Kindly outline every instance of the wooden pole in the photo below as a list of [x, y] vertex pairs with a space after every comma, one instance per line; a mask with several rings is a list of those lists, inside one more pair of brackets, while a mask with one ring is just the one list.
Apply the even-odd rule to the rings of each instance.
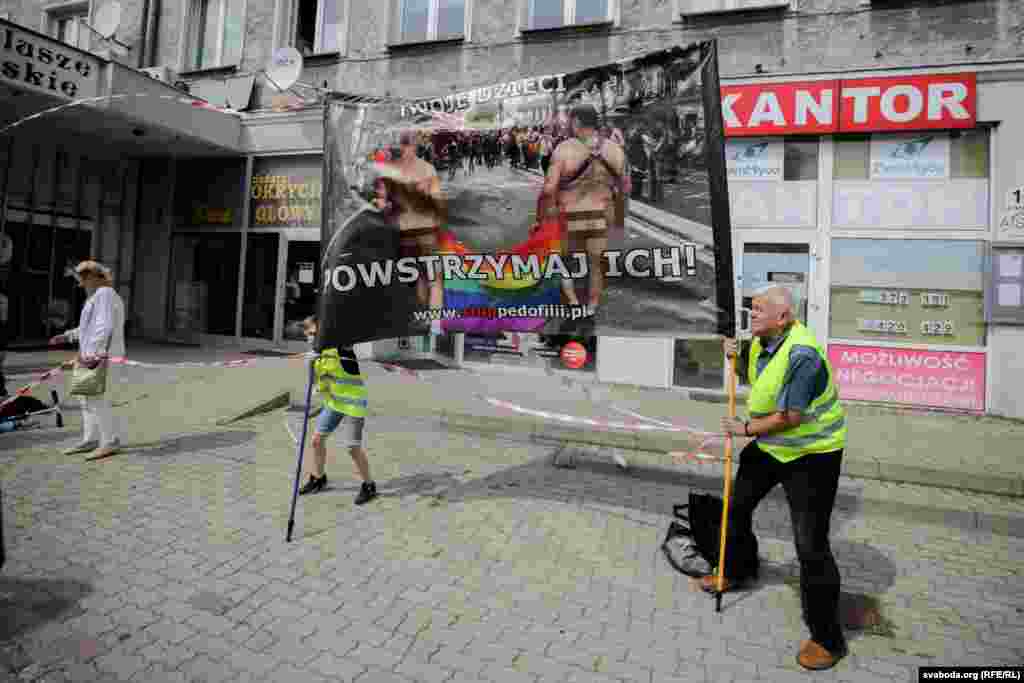
[[[721, 612], [721, 602], [724, 586], [726, 546], [728, 519], [732, 490], [732, 460], [733, 436], [728, 434], [725, 441], [724, 452], [725, 458], [723, 504], [720, 534], [720, 547], [717, 568], [715, 598], [716, 612]], [[729, 360], [730, 368], [728, 384], [729, 418], [736, 418], [736, 355], [732, 355]]]

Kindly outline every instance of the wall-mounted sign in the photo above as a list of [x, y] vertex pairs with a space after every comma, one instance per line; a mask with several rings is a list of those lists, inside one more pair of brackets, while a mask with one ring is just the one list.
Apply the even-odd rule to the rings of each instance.
[[192, 220], [193, 225], [231, 225], [233, 220], [233, 211], [229, 208], [221, 208], [195, 207], [193, 211]]
[[885, 305], [897, 305], [904, 306], [909, 305], [910, 295], [908, 291], [880, 290], [861, 290], [858, 295], [858, 302], [861, 303]]
[[834, 371], [841, 398], [848, 400], [862, 400], [957, 409], [981, 412], [985, 410], [985, 353], [940, 352], [923, 349], [902, 349], [832, 344], [828, 348], [829, 359]]
[[953, 344], [963, 346], [984, 346], [984, 298], [981, 292], [952, 291], [948, 292], [923, 291], [867, 290], [838, 286], [832, 286], [831, 291], [830, 317], [831, 321], [830, 336], [834, 339], [890, 340], [906, 342]]
[[1024, 240], [1024, 186], [1011, 188], [1006, 194], [1006, 200], [1001, 212], [997, 233], [997, 239], [1008, 241]]
[[948, 177], [950, 149], [948, 135], [935, 133], [926, 133], [915, 136], [872, 136], [870, 144], [870, 179], [944, 179]]
[[316, 227], [321, 223], [321, 183], [320, 176], [304, 175], [254, 175], [251, 187], [252, 215], [253, 225], [260, 226]]
[[28, 32], [11, 24], [0, 25], [0, 80], [17, 89], [28, 89], [36, 92], [67, 99], [94, 98], [98, 94], [100, 63], [98, 59], [40, 35]]
[[752, 140], [731, 140], [726, 142], [727, 177], [731, 180], [767, 180], [782, 181], [784, 176], [784, 143], [780, 140]]
[[976, 124], [976, 78], [974, 73], [961, 73], [776, 83], [764, 83], [722, 86], [721, 93], [726, 137], [743, 136], [936, 129], [973, 128]]

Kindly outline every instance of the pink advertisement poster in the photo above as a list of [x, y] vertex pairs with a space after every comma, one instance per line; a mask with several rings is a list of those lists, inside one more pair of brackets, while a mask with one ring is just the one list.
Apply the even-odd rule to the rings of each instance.
[[907, 349], [831, 344], [828, 352], [842, 399], [897, 403], [981, 412], [985, 409], [985, 353], [946, 352], [921, 349]]

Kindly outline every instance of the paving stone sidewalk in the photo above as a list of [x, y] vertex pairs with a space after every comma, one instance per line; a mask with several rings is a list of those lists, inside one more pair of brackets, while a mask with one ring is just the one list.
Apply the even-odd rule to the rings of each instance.
[[[17, 434], [0, 456], [8, 563], [0, 577], [0, 681], [92, 681], [356, 681], [360, 683], [488, 681], [569, 682], [916, 681], [916, 666], [931, 664], [1019, 665], [1024, 657], [1024, 592], [1021, 580], [1022, 538], [872, 515], [870, 501], [887, 496], [923, 500], [932, 494], [914, 486], [845, 479], [833, 524], [834, 549], [844, 581], [846, 611], [861, 627], [848, 632], [852, 654], [829, 673], [804, 673], [793, 660], [802, 637], [794, 553], [785, 503], [770, 497], [755, 518], [767, 570], [757, 590], [725, 597], [722, 613], [668, 566], [658, 549], [672, 506], [694, 488], [714, 490], [721, 482], [713, 473], [639, 464], [620, 472], [597, 447], [577, 458], [574, 470], [551, 466], [558, 444], [527, 443], [440, 430], [435, 421], [376, 417], [369, 427], [371, 462], [383, 496], [364, 508], [355, 507], [350, 463], [331, 458], [329, 491], [300, 501], [295, 542], [284, 544], [294, 465], [294, 443], [284, 423], [297, 417], [280, 410], [219, 429], [181, 409], [178, 416], [191, 427], [97, 464], [56, 454], [74, 434], [47, 432]], [[975, 495], [945, 491], [948, 509], [967, 509]], [[198, 398], [206, 390], [183, 383], [177, 391]], [[138, 424], [159, 425], [147, 409]]]
[[[684, 392], [596, 384], [580, 374], [476, 367], [472, 370], [423, 370], [417, 375], [389, 371], [377, 363], [365, 363], [372, 390], [371, 411], [377, 416], [438, 418], [449, 428], [556, 442], [638, 450], [654, 454], [697, 447], [695, 437], [680, 433], [641, 431], [635, 426], [653, 421], [674, 423], [709, 431], [716, 430], [725, 405], [695, 399]], [[1024, 450], [1024, 423], [991, 417], [944, 414], [854, 404], [849, 406], [850, 437], [844, 467], [845, 474], [860, 478], [973, 491], [1024, 498], [1024, 459], [1013, 455]], [[121, 370], [119, 389], [139, 434], [176, 432], [197, 424], [209, 424], [244, 411], [284, 402], [301, 403], [306, 392], [301, 361], [241, 355], [242, 348], [199, 348], [136, 343], [130, 348], [133, 359], [159, 364], [248, 358], [253, 364], [245, 368], [126, 368]], [[68, 353], [9, 354], [9, 368], [51, 367]], [[628, 429], [605, 429], [575, 422], [538, 417], [527, 411], [542, 411], [570, 417], [633, 423]], [[498, 408], [481, 399], [487, 395], [516, 405], [521, 411]], [[720, 446], [710, 452], [721, 455]]]

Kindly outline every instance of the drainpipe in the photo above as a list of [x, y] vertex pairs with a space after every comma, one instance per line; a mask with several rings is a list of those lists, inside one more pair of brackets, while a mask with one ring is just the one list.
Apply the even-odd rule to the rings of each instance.
[[148, 51], [149, 37], [148, 32], [150, 20], [150, 15], [151, 9], [150, 4], [150, 0], [144, 0], [142, 12], [142, 20], [139, 51], [137, 62], [137, 68], [141, 69], [146, 66], [145, 62], [148, 55]]
[[162, 4], [161, 0], [146, 0], [151, 3], [149, 19], [149, 25], [147, 33], [148, 37], [148, 58], [149, 66], [153, 66], [157, 65], [158, 53], [158, 44], [160, 20], [162, 9]]

